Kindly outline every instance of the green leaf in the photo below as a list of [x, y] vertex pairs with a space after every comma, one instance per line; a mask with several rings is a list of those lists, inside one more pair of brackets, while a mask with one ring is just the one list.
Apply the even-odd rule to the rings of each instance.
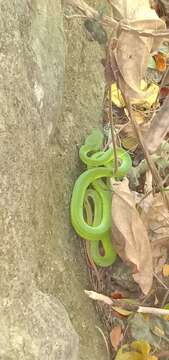
[[155, 69], [156, 69], [156, 63], [153, 57], [151, 56], [150, 55], [148, 62], [148, 68]]
[[93, 129], [93, 130], [89, 136], [88, 135], [86, 139], [85, 140], [85, 145], [87, 145], [92, 149], [100, 149], [103, 143], [103, 136], [104, 138], [103, 134], [100, 129]]

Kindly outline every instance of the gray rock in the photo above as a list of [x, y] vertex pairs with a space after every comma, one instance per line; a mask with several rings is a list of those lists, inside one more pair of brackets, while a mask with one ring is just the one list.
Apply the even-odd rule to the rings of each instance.
[[[101, 125], [101, 111], [104, 88], [104, 77], [101, 62], [104, 53], [97, 43], [88, 41], [81, 20], [65, 21], [65, 34], [63, 30], [63, 19], [60, 0], [1, 0], [0, 5], [0, 132], [0, 239], [0, 359], [5, 360], [18, 360], [22, 359], [37, 360], [47, 359], [66, 360], [91, 360], [106, 359], [106, 350], [104, 342], [95, 325], [101, 326], [92, 303], [84, 294], [84, 288], [90, 289], [85, 261], [82, 256], [79, 240], [72, 229], [69, 219], [69, 204], [74, 181], [80, 172], [78, 154], [78, 146], [93, 127]], [[74, 326], [71, 325], [66, 313], [57, 298], [65, 307]], [[80, 354], [78, 355], [78, 333], [80, 340]], [[63, 100], [64, 74], [65, 72], [65, 87]], [[93, 6], [93, 0], [88, 3]]]
[[[23, 288], [20, 294], [16, 293], [13, 299], [8, 298], [1, 299], [0, 306], [0, 318], [1, 322], [0, 333], [0, 359], [6, 359], [10, 360], [21, 359], [25, 360], [39, 359], [44, 360], [48, 359], [53, 360], [78, 360], [78, 339], [76, 334], [72, 327], [70, 321], [62, 304], [58, 300], [39, 291], [31, 287], [28, 289]], [[16, 285], [18, 288], [18, 281]]]
[[1, 50], [0, 55], [1, 66], [0, 73], [0, 157], [1, 174], [0, 189], [1, 194], [0, 201], [0, 231], [1, 235], [0, 252], [0, 354], [1, 360], [41, 359], [74, 360], [78, 359], [78, 337], [71, 324], [65, 309], [56, 297], [41, 292], [35, 283], [35, 275], [38, 270], [38, 260], [43, 244], [42, 237], [46, 237], [45, 212], [45, 182], [49, 188], [47, 164], [49, 157], [48, 151], [49, 137], [53, 127], [54, 115], [59, 114], [58, 110], [61, 106], [64, 66], [64, 46], [62, 20], [60, 2], [55, 0], [52, 7], [50, 1], [37, 2], [33, 1], [33, 6], [27, 1], [19, 1], [3, 0], [0, 5]]

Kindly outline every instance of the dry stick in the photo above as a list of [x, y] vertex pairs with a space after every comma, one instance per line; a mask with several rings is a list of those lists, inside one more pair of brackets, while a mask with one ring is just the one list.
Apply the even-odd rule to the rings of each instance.
[[154, 248], [158, 246], [159, 248], [159, 246], [164, 247], [166, 247], [167, 244], [169, 247], [169, 235], [167, 236], [165, 236], [161, 238], [158, 240], [153, 241], [151, 244], [152, 247]]
[[[100, 301], [105, 303], [110, 306], [115, 305], [116, 307], [120, 306], [119, 307], [123, 306], [124, 309], [130, 307], [130, 311], [133, 312], [148, 314], [161, 315], [169, 315], [169, 310], [165, 309], [150, 307], [145, 307], [138, 305], [132, 304], [128, 304], [123, 301], [125, 300], [119, 301], [113, 300], [106, 296], [102, 294], [97, 293], [93, 291], [90, 291], [84, 290], [85, 294], [90, 298], [96, 301]], [[118, 304], [121, 303], [121, 305]]]
[[169, 290], [167, 290], [165, 294], [161, 304], [161, 308], [163, 308], [166, 303], [167, 299], [169, 295]]
[[136, 205], [138, 207], [141, 205], [142, 201], [146, 199], [153, 191], [153, 189], [152, 189], [149, 191], [144, 195], [143, 196]]
[[158, 277], [156, 273], [153, 273], [154, 276], [161, 285], [168, 291], [169, 291], [169, 287], [168, 289], [167, 285], [165, 285], [165, 283]]
[[115, 169], [114, 173], [116, 174], [116, 173], [118, 169], [118, 163], [116, 147], [116, 143], [114, 131], [112, 111], [112, 107], [111, 94], [111, 88], [110, 84], [108, 89], [109, 97], [109, 119], [111, 127], [112, 142], [113, 146], [114, 155], [115, 163]]
[[167, 76], [169, 76], [169, 65], [162, 79], [162, 81], [160, 85], [160, 89], [164, 86]]
[[[145, 197], [146, 199], [153, 191], [153, 189], [152, 189], [145, 194], [143, 196], [140, 200], [136, 205], [137, 205], [138, 208], [144, 199], [145, 201]], [[163, 181], [163, 185], [164, 185], [169, 176], [169, 174], [168, 174]], [[169, 235], [168, 237], [161, 238], [160, 240], [164, 240], [165, 239], [166, 241], [166, 238], [169, 239]]]

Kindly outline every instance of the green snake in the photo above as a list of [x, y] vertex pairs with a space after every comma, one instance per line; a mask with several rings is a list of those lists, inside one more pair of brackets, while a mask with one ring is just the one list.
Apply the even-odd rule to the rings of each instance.
[[[105, 267], [113, 264], [116, 258], [116, 253], [112, 245], [111, 236], [111, 210], [112, 192], [108, 182], [111, 177], [115, 177], [116, 179], [120, 179], [124, 177], [132, 167], [132, 162], [128, 153], [122, 148], [118, 148], [116, 149], [118, 161], [121, 162], [115, 174], [115, 157], [112, 147], [103, 152], [101, 148], [103, 140], [103, 134], [98, 130], [93, 130], [92, 134], [88, 136], [83, 146], [81, 146], [79, 153], [80, 158], [87, 166], [87, 170], [81, 174], [75, 183], [72, 195], [71, 204], [71, 219], [73, 227], [82, 238], [90, 241], [90, 255], [96, 265]], [[100, 251], [100, 245], [102, 245], [103, 255]]]

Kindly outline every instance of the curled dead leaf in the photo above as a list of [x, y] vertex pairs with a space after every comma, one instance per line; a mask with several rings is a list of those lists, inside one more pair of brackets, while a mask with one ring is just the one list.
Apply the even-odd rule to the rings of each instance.
[[113, 244], [117, 252], [122, 259], [126, 262], [131, 264], [138, 270], [133, 276], [134, 280], [138, 283], [144, 293], [147, 294], [151, 288], [153, 278], [152, 255], [151, 247], [146, 229], [135, 206], [134, 197], [128, 186], [128, 180], [124, 179], [119, 185], [113, 186], [112, 211], [112, 230]]
[[169, 98], [167, 97], [162, 105], [160, 110], [154, 117], [147, 132], [144, 137], [144, 142], [147, 149], [151, 154], [155, 152], [159, 147], [166, 135], [169, 130], [168, 112], [169, 110]]

